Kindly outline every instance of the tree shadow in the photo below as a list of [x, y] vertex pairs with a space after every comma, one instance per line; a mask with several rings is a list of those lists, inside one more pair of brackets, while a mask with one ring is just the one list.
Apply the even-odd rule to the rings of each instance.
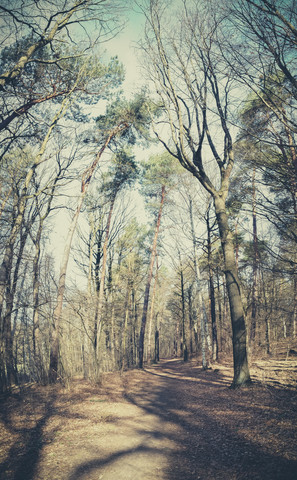
[[[159, 477], [150, 476], [147, 471], [139, 472], [133, 471], [133, 477], [122, 476], [117, 478], [154, 479], [160, 478], [170, 480], [297, 480], [297, 462], [286, 457], [287, 451], [282, 447], [278, 450], [273, 442], [279, 435], [290, 441], [294, 440], [295, 429], [293, 419], [277, 428], [277, 421], [284, 418], [284, 403], [292, 399], [290, 392], [283, 390], [281, 406], [278, 402], [280, 392], [269, 388], [259, 394], [257, 387], [235, 391], [227, 390], [228, 379], [218, 372], [186, 371], [181, 376], [179, 362], [164, 362], [160, 365], [149, 369], [141, 374], [138, 380], [131, 384], [128, 377], [125, 394], [125, 399], [143, 413], [143, 418], [148, 415], [159, 420], [157, 424], [152, 421], [152, 427], [148, 430], [145, 422], [143, 427], [130, 418], [119, 418], [114, 422], [122, 426], [126, 423], [142, 441], [134, 448], [128, 448], [80, 464], [68, 478], [72, 480], [99, 478], [91, 475], [99, 475], [104, 467], [110, 467], [119, 460], [123, 462], [128, 458], [131, 464], [135, 455], [142, 455], [144, 464], [148, 455], [157, 456], [160, 452], [160, 445], [167, 444], [166, 451], [162, 452], [167, 457], [167, 463]], [[102, 476], [107, 479], [115, 478], [111, 469]], [[262, 423], [258, 426], [254, 418], [255, 414]]]
[[[177, 360], [161, 363], [144, 371], [128, 372], [123, 377], [124, 404], [120, 394], [110, 405], [111, 416], [106, 419], [106, 445], [99, 443], [100, 447], [94, 446], [93, 457], [80, 462], [72, 471], [67, 470], [61, 479], [76, 480], [90, 480], [102, 478], [108, 480], [178, 480], [297, 480], [297, 456], [296, 426], [297, 422], [297, 400], [292, 391], [258, 386], [235, 391], [227, 389], [231, 378], [216, 371], [203, 371], [194, 365], [185, 365]], [[84, 412], [69, 412], [67, 405], [54, 388], [43, 391], [33, 390], [31, 395], [14, 395], [9, 403], [3, 401], [0, 416], [10, 435], [18, 440], [10, 449], [6, 458], [0, 466], [0, 478], [7, 480], [41, 480], [37, 471], [42, 448], [54, 441], [59, 424], [53, 417], [84, 420]], [[71, 404], [86, 401], [99, 401], [96, 395], [99, 390], [83, 388], [71, 396]], [[15, 416], [14, 411], [19, 411], [23, 405], [23, 415]], [[119, 415], [112, 409], [121, 404]], [[80, 440], [79, 447], [84, 452], [84, 440]], [[96, 423], [102, 423], [99, 417], [92, 420]], [[114, 387], [111, 382], [106, 391]]]
[[3, 448], [7, 442], [10, 446], [7, 452], [5, 459], [0, 463], [0, 478], [7, 480], [32, 480], [35, 476], [40, 457], [41, 452], [45, 445], [50, 444], [54, 439], [56, 433], [59, 429], [59, 421], [49, 429], [46, 429], [53, 417], [62, 418], [78, 418], [77, 414], [70, 414], [67, 410], [67, 406], [60, 403], [57, 407], [57, 400], [59, 396], [59, 386], [46, 388], [39, 388], [29, 387], [24, 391], [1, 398], [0, 419], [6, 430], [6, 438], [3, 438]]
[[[1, 421], [5, 426], [8, 436], [15, 437], [16, 440], [11, 447], [5, 459], [0, 465], [0, 478], [15, 480], [32, 480], [39, 458], [41, 450], [45, 443], [52, 441], [49, 437], [45, 441], [44, 434], [44, 429], [50, 418], [58, 412], [54, 406], [56, 395], [52, 392], [48, 395], [46, 399], [35, 392], [32, 403], [28, 401], [28, 392], [25, 395], [22, 393], [12, 395], [1, 404]], [[22, 415], [16, 418], [14, 410], [19, 411], [22, 405]]]

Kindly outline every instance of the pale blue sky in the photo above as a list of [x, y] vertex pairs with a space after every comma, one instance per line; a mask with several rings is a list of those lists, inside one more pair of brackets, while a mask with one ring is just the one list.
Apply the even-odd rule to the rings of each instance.
[[137, 60], [137, 56], [135, 49], [136, 42], [140, 39], [144, 29], [144, 25], [145, 21], [144, 16], [135, 10], [137, 9], [131, 10], [127, 15], [127, 22], [123, 30], [114, 38], [105, 44], [106, 51], [109, 56], [113, 56], [117, 55], [119, 59], [124, 65], [126, 73], [125, 81], [123, 86], [125, 94], [128, 96], [138, 90], [143, 82], [139, 64]]

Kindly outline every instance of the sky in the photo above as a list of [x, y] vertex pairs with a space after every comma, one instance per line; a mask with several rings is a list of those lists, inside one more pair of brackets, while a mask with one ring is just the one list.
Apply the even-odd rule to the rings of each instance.
[[137, 43], [140, 39], [143, 32], [145, 20], [143, 14], [139, 11], [133, 10], [131, 9], [127, 14], [127, 23], [122, 31], [112, 39], [105, 44], [106, 52], [108, 57], [117, 56], [123, 64], [125, 68], [125, 80], [123, 86], [124, 92], [128, 97], [140, 89], [143, 82], [142, 78], [141, 69], [137, 57], [137, 53], [135, 49]]

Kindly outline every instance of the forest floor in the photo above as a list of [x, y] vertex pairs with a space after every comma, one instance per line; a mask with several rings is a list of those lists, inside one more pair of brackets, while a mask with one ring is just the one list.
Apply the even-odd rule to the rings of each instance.
[[221, 363], [206, 371], [202, 370], [196, 358], [185, 364], [180, 359], [163, 360], [157, 365], [118, 374], [105, 374], [101, 385], [96, 387], [78, 379], [67, 386], [29, 386], [0, 400], [0, 479], [5, 480], [257, 480], [297, 480], [297, 356], [285, 358], [275, 358], [254, 362], [251, 369], [254, 382], [252, 387], [234, 390], [228, 388], [232, 380], [231, 364]]

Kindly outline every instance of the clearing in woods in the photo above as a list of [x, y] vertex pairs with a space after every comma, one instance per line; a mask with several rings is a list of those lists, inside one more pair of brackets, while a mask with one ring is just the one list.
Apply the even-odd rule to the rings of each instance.
[[138, 370], [127, 371], [122, 374], [105, 374], [101, 386], [94, 386], [78, 380], [66, 388], [59, 386], [40, 387], [34, 385], [1, 399], [0, 458], [0, 479], [5, 480], [220, 480], [297, 480], [297, 435], [296, 360], [274, 361], [273, 366], [268, 362], [253, 366], [252, 372], [255, 383], [251, 388], [236, 390], [227, 389], [233, 377], [230, 365], [221, 364], [214, 370], [202, 371], [195, 359], [185, 365], [180, 359], [161, 362], [142, 371]]

